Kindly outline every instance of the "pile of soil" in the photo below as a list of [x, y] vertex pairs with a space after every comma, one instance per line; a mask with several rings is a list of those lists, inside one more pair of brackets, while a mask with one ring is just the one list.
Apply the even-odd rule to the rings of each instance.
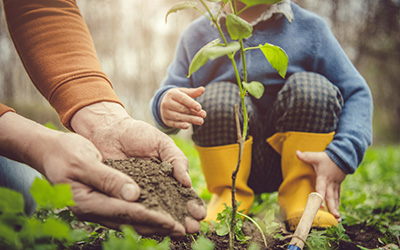
[[105, 164], [126, 174], [132, 178], [140, 186], [141, 190], [140, 196], [137, 202], [152, 210], [168, 212], [172, 217], [183, 225], [185, 225], [185, 217], [191, 216], [187, 209], [187, 202], [194, 199], [199, 205], [204, 204], [200, 197], [195, 193], [193, 189], [185, 187], [174, 178], [172, 174], [173, 170], [173, 166], [167, 162], [162, 162], [155, 158], [148, 160], [137, 158], [131, 158], [124, 160], [116, 160], [106, 159]]

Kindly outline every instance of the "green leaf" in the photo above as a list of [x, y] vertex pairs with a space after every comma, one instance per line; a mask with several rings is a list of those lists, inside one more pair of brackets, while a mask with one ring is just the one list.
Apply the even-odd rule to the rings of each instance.
[[206, 51], [205, 50], [206, 54], [210, 60], [213, 60], [219, 57], [238, 51], [240, 48], [240, 44], [237, 42], [232, 42], [225, 46], [225, 45], [218, 44], [215, 46], [209, 47]]
[[53, 186], [46, 180], [40, 178], [36, 178], [33, 183], [30, 191], [33, 197], [39, 206], [47, 208], [52, 207], [59, 209], [59, 208], [63, 208], [67, 206], [74, 206], [75, 204], [72, 197], [73, 197], [71, 190], [70, 184], [57, 184]]
[[274, 209], [269, 209], [265, 214], [264, 218], [265, 228], [265, 232], [269, 234], [273, 234], [280, 226], [280, 224], [279, 223], [275, 221], [275, 213]]
[[253, 81], [249, 83], [244, 82], [242, 83], [245, 89], [253, 96], [257, 99], [260, 99], [262, 96], [264, 92], [264, 85], [261, 83], [257, 81]]
[[57, 220], [53, 218], [48, 218], [47, 220], [43, 222], [42, 228], [42, 232], [44, 236], [50, 237], [54, 239], [64, 240], [70, 240], [70, 229], [69, 225], [61, 221]]
[[262, 45], [260, 43], [259, 47], [262, 52], [271, 65], [279, 74], [282, 78], [285, 78], [287, 70], [289, 60], [287, 55], [285, 51], [281, 48], [278, 46], [273, 45], [268, 43]]
[[167, 18], [169, 14], [176, 12], [180, 10], [188, 9], [189, 8], [194, 8], [198, 5], [197, 4], [196, 2], [187, 1], [183, 1], [185, 2], [180, 2], [173, 5], [168, 11], [165, 17], [165, 21], [167, 24]]
[[48, 207], [51, 203], [51, 199], [54, 195], [54, 191], [52, 188], [50, 183], [43, 179], [37, 178], [36, 178], [33, 183], [31, 187], [30, 191], [37, 204], [42, 207]]
[[139, 249], [144, 250], [148, 249], [149, 250], [164, 250], [169, 249], [170, 245], [170, 237], [165, 237], [161, 243], [153, 239], [142, 238], [136, 233], [132, 227], [128, 226], [122, 226], [122, 232], [123, 237], [119, 237], [115, 235], [111, 235], [106, 242], [103, 242], [103, 249], [106, 250], [115, 250], [113, 249], [124, 250]]
[[245, 3], [248, 7], [262, 4], [272, 4], [277, 3], [283, 1], [281, 0], [241, 0], [241, 2]]
[[207, 44], [198, 51], [193, 58], [189, 67], [188, 78], [209, 60], [213, 60], [219, 57], [233, 53], [240, 49], [240, 45], [238, 42], [234, 42], [230, 43], [226, 46], [219, 44], [220, 43], [220, 39], [215, 39]]
[[248, 250], [259, 250], [262, 248], [255, 242], [253, 242], [249, 244]]
[[19, 213], [23, 213], [24, 209], [24, 200], [22, 194], [13, 190], [7, 188], [1, 187], [0, 188], [0, 210], [3, 214], [4, 213], [8, 211], [15, 213], [15, 214]]
[[207, 221], [201, 221], [200, 224], [200, 231], [207, 235], [210, 233], [210, 227]]
[[67, 206], [74, 206], [76, 205], [73, 199], [73, 195], [72, 193], [70, 184], [57, 184], [53, 186], [56, 197], [53, 198], [53, 204], [54, 208], [58, 209], [63, 208]]
[[193, 250], [213, 250], [215, 246], [213, 242], [205, 237], [203, 236], [199, 236], [199, 239], [198, 237], [197, 242], [193, 242], [191, 245]]
[[219, 236], [224, 236], [228, 234], [229, 233], [229, 229], [227, 224], [221, 221], [221, 223], [217, 224], [217, 227], [215, 229], [216, 234]]
[[22, 243], [18, 236], [18, 233], [10, 227], [2, 223], [0, 223], [0, 246], [4, 247], [7, 249], [23, 249], [22, 247]]
[[232, 40], [236, 40], [251, 37], [253, 29], [253, 27], [246, 21], [238, 16], [235, 15], [231, 13], [227, 15], [226, 22], [227, 29], [229, 33]]
[[193, 58], [189, 67], [188, 77], [190, 77], [192, 73], [196, 72], [199, 68], [205, 64], [208, 60], [209, 59], [206, 52], [208, 48], [215, 46], [220, 43], [220, 39], [215, 39], [204, 46], [197, 52]]

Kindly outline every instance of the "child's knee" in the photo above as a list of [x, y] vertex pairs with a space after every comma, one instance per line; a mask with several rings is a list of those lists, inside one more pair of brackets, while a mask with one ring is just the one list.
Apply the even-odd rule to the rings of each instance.
[[336, 129], [339, 115], [343, 105], [343, 99], [339, 89], [323, 76], [319, 74], [308, 72], [300, 72], [289, 77], [282, 89], [278, 94], [276, 101], [274, 105], [275, 119], [277, 123], [277, 130], [285, 131], [290, 130], [310, 132], [328, 132]]

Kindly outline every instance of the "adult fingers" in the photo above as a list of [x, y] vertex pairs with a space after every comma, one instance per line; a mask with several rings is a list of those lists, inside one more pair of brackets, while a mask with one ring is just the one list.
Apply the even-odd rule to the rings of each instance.
[[200, 231], [200, 222], [191, 217], [187, 217], [186, 216], [185, 221], [186, 232], [190, 234], [196, 233]]
[[138, 199], [140, 194], [140, 189], [138, 185], [131, 178], [119, 171], [111, 168], [100, 162], [95, 162], [88, 164], [82, 168], [81, 175], [78, 181], [83, 183], [100, 191], [110, 196], [122, 199], [128, 201], [134, 201]]
[[184, 235], [185, 231], [184, 227], [173, 219], [169, 214], [154, 211], [146, 208], [142, 205], [137, 203], [124, 201], [116, 198], [110, 197], [94, 190], [79, 183], [75, 183], [71, 186], [74, 193], [74, 199], [77, 205], [76, 207], [71, 207], [72, 210], [80, 219], [99, 222], [107, 226], [112, 226], [113, 228], [117, 228], [123, 224], [131, 225], [139, 228], [140, 232], [139, 233], [147, 234], [149, 232], [160, 234], [164, 234], [169, 231], [171, 234]]
[[195, 200], [191, 200], [187, 202], [187, 207], [189, 214], [193, 217], [187, 217], [185, 218], [185, 222], [186, 232], [189, 233], [195, 233], [199, 231], [200, 229], [200, 223], [199, 221], [203, 220], [206, 216], [207, 213], [205, 204], [204, 203], [200, 204]]
[[206, 216], [207, 212], [206, 207], [204, 203], [200, 204], [195, 200], [190, 200], [189, 202], [188, 200], [187, 207], [188, 211], [191, 215], [191, 216], [197, 220], [203, 220]]
[[170, 162], [173, 167], [173, 176], [181, 183], [186, 187], [191, 187], [191, 179], [189, 175], [189, 167], [188, 160], [184, 153], [179, 149], [171, 138], [165, 134], [160, 134], [159, 146], [158, 150], [160, 157], [161, 161]]

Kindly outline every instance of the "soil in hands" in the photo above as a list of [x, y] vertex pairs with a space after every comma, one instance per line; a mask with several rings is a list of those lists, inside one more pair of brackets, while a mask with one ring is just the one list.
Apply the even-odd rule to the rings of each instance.
[[158, 159], [154, 158], [147, 160], [136, 158], [131, 158], [124, 160], [114, 160], [106, 159], [105, 164], [126, 174], [129, 176], [140, 186], [141, 190], [140, 196], [137, 201], [150, 209], [169, 213], [172, 217], [183, 225], [185, 225], [185, 218], [191, 216], [187, 209], [187, 201], [194, 200], [199, 204], [203, 204], [203, 202], [199, 196], [195, 193], [193, 189], [185, 187], [172, 176], [173, 168], [171, 164], [167, 162], [160, 162]]

